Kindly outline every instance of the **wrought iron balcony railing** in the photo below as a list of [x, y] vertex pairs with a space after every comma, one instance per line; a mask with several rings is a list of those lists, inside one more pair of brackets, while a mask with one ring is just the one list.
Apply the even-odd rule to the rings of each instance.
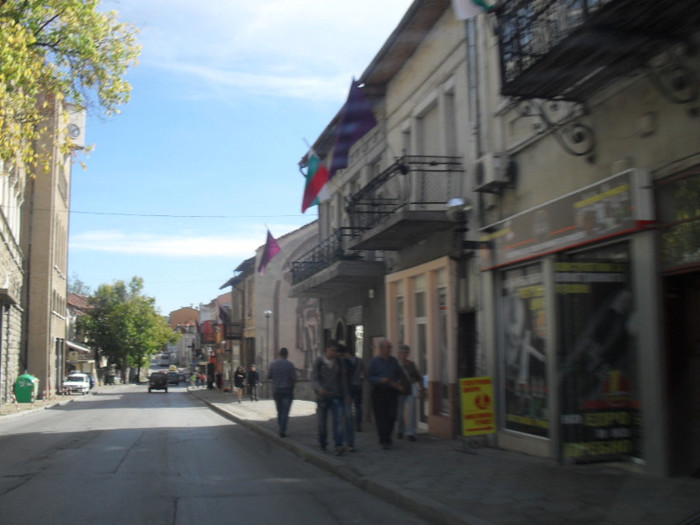
[[699, 17], [696, 0], [508, 0], [500, 3], [497, 11], [502, 77], [502, 91], [503, 95], [527, 98], [563, 98], [580, 101], [608, 81], [641, 66], [668, 45], [682, 41], [697, 28]]
[[400, 210], [423, 211], [444, 211], [447, 201], [459, 194], [463, 169], [461, 157], [449, 156], [404, 156], [397, 159], [392, 165], [377, 176], [354, 195], [348, 198], [347, 209], [353, 231], [371, 229]]
[[367, 260], [368, 256], [367, 252], [351, 250], [346, 248], [348, 240], [354, 236], [351, 228], [344, 227], [336, 229], [330, 236], [322, 241], [311, 250], [292, 263], [292, 283], [295, 285], [300, 283], [330, 266], [338, 261], [347, 260]]

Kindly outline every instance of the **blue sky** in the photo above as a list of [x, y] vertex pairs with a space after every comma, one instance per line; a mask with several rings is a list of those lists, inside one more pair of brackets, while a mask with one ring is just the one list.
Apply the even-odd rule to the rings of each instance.
[[317, 218], [316, 207], [300, 213], [304, 180], [296, 166], [306, 149], [304, 139], [313, 142], [344, 103], [353, 76], [358, 78], [399, 22], [413, 0], [255, 0], [212, 0], [205, 2], [178, 0], [105, 0], [102, 7], [119, 11], [121, 20], [138, 26], [143, 50], [138, 66], [127, 74], [133, 87], [132, 100], [111, 120], [88, 114], [86, 138], [95, 148], [86, 158], [87, 170], [74, 165], [71, 198], [69, 274], [94, 290], [100, 285], [139, 276], [145, 280], [145, 294], [154, 297], [163, 315], [181, 307], [206, 303], [223, 292], [218, 288], [233, 275], [233, 270], [265, 241], [266, 225], [277, 238]]

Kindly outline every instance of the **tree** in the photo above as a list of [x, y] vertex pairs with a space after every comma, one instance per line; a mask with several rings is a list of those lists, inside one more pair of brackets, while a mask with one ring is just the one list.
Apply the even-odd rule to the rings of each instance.
[[90, 287], [85, 284], [78, 276], [75, 272], [69, 279], [67, 289], [68, 293], [73, 293], [86, 296], [89, 296], [91, 293]]
[[[129, 66], [135, 65], [141, 50], [136, 40], [137, 29], [132, 26], [118, 21], [116, 12], [98, 12], [100, 0], [0, 0], [0, 160], [11, 162], [21, 160], [26, 166], [35, 166], [39, 160], [32, 143], [44, 130], [37, 125], [43, 121], [53, 99], [66, 100], [78, 106], [99, 111], [108, 116], [118, 113], [118, 106], [129, 101], [131, 86], [124, 78]], [[53, 138], [57, 144], [60, 137], [69, 135], [55, 129]], [[62, 144], [65, 154], [70, 150], [70, 136]]]
[[166, 344], [176, 342], [180, 335], [170, 328], [166, 320], [157, 312], [154, 299], [143, 295], [143, 278], [133, 277], [128, 285], [123, 281], [117, 281], [110, 285], [106, 284], [100, 285], [94, 295], [89, 297], [88, 303], [92, 308], [80, 319], [81, 327], [85, 332], [88, 341], [99, 348], [102, 354], [108, 358], [110, 364], [116, 364], [121, 368], [122, 378], [126, 382], [126, 371], [129, 365], [137, 367], [139, 375], [147, 357], [163, 349]]

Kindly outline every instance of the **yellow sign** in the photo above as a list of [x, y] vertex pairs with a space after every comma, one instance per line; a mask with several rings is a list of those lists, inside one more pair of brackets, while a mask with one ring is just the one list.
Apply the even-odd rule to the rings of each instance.
[[496, 431], [493, 389], [491, 377], [478, 377], [476, 378], [461, 378], [460, 383], [463, 436], [471, 436], [492, 433]]

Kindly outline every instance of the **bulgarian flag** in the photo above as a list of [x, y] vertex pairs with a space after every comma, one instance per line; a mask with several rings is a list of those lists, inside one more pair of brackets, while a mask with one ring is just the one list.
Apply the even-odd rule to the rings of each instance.
[[486, 13], [492, 10], [495, 2], [487, 0], [452, 0], [452, 5], [455, 15], [458, 20], [464, 20], [473, 18], [482, 13]]
[[329, 172], [325, 165], [312, 149], [307, 162], [306, 182], [302, 204], [302, 214], [311, 206], [317, 205], [327, 199], [329, 195], [326, 185], [329, 179]]

